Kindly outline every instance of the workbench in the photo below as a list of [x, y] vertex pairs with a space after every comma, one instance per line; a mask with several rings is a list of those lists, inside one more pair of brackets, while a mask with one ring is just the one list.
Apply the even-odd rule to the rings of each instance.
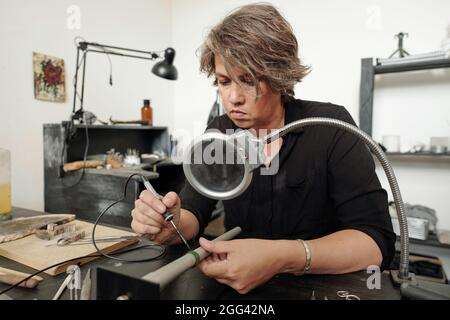
[[[342, 275], [309, 275], [297, 276], [289, 274], [279, 274], [264, 284], [244, 296], [229, 287], [221, 284], [201, 273], [197, 267], [184, 272], [161, 292], [161, 299], [170, 300], [219, 300], [223, 299], [244, 300], [310, 300], [313, 292], [316, 300], [323, 300], [326, 296], [328, 300], [343, 300], [337, 296], [337, 291], [344, 290], [356, 295], [363, 300], [401, 300], [400, 290], [392, 284], [389, 273], [384, 271], [381, 275], [381, 289], [368, 289], [366, 283], [369, 276], [365, 271]], [[140, 263], [122, 263], [104, 258], [100, 258], [81, 267], [82, 281], [88, 269], [91, 269], [92, 286], [91, 297], [96, 297], [96, 275], [94, 271], [98, 266], [136, 277], [140, 277], [178, 258], [186, 252], [186, 248], [182, 245], [166, 247], [166, 254], [159, 259], [153, 261]], [[7, 293], [12, 299], [35, 299], [44, 300], [51, 299], [58, 289], [65, 277], [65, 273], [53, 277], [44, 273], [39, 275], [45, 279], [34, 289], [15, 288]], [[0, 266], [31, 274], [36, 270], [0, 256]], [[13, 217], [28, 216], [43, 214], [42, 212], [17, 208], [13, 208]], [[123, 257], [129, 259], [139, 259], [144, 257], [145, 250], [126, 253]], [[69, 299], [69, 294], [67, 289], [60, 299]], [[0, 290], [5, 289], [7, 285], [0, 283]], [[191, 242], [194, 247], [198, 247], [197, 243]]]

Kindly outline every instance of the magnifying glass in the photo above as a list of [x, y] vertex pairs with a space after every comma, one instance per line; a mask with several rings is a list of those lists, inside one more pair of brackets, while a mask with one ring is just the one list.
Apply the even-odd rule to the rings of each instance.
[[186, 176], [191, 185], [200, 193], [210, 198], [221, 200], [225, 200], [234, 198], [240, 195], [247, 189], [251, 182], [254, 170], [262, 165], [264, 161], [263, 145], [260, 140], [256, 138], [247, 130], [241, 130], [231, 135], [227, 135], [220, 132], [208, 132], [194, 140], [186, 150], [183, 163], [183, 169]]
[[340, 120], [314, 117], [294, 121], [279, 129], [273, 131], [264, 137], [258, 139], [247, 130], [242, 130], [230, 135], [219, 132], [208, 132], [197, 138], [186, 149], [183, 162], [183, 168], [186, 178], [193, 188], [206, 197], [218, 200], [226, 200], [235, 198], [242, 194], [250, 185], [253, 175], [253, 171], [264, 164], [264, 146], [288, 133], [304, 127], [316, 125], [340, 128], [363, 140], [379, 161], [383, 168], [392, 191], [400, 226], [400, 238], [401, 251], [399, 275], [399, 279], [407, 279], [409, 275], [409, 242], [407, 224], [404, 205], [394, 172], [381, 147], [368, 135], [357, 127]]

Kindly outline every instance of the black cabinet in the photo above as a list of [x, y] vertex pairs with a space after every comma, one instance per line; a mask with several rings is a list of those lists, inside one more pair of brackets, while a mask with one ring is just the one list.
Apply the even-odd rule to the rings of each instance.
[[[84, 155], [86, 142], [89, 141], [88, 155], [104, 154], [112, 148], [123, 154], [129, 148], [137, 149], [141, 153], [153, 153], [157, 151], [169, 154], [169, 136], [167, 127], [131, 126], [119, 126], [115, 125], [107, 126], [75, 126], [71, 139], [67, 142], [68, 132], [68, 127], [61, 124], [44, 124], [43, 129], [44, 151], [44, 181], [45, 211], [52, 213], [72, 213], [85, 220], [94, 221], [100, 212], [110, 204], [123, 196], [126, 181], [131, 174], [138, 173], [145, 175], [152, 183], [157, 191], [162, 194], [172, 190], [179, 192], [184, 182], [182, 166], [166, 161], [155, 166], [143, 165], [131, 168], [124, 168], [108, 170], [104, 169], [86, 169], [83, 174], [82, 170], [62, 174], [62, 163], [82, 160]], [[125, 200], [111, 208], [101, 221], [106, 223], [123, 226], [129, 226], [131, 221], [131, 211], [134, 206], [134, 201], [144, 188], [138, 177], [133, 177], [128, 185]], [[86, 137], [86, 128], [88, 135], [88, 141]]]

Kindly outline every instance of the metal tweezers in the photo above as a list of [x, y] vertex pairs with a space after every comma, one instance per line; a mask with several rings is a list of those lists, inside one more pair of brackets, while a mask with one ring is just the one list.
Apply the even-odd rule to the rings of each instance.
[[[102, 236], [104, 237], [99, 237], [95, 238], [95, 242], [115, 242], [123, 240], [131, 240], [136, 238], [136, 236]], [[81, 239], [75, 242], [73, 242], [69, 244], [66, 246], [77, 245], [91, 244], [93, 239], [89, 238], [87, 239]]]

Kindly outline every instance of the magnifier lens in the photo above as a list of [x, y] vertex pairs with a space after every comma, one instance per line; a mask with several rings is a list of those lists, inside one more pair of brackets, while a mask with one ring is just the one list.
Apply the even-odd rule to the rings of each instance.
[[215, 192], [227, 192], [232, 190], [239, 186], [244, 178], [245, 172], [245, 167], [239, 155], [238, 157], [237, 149], [234, 144], [218, 139], [209, 139], [198, 142], [194, 147], [191, 154], [190, 170], [194, 179], [205, 189]]

